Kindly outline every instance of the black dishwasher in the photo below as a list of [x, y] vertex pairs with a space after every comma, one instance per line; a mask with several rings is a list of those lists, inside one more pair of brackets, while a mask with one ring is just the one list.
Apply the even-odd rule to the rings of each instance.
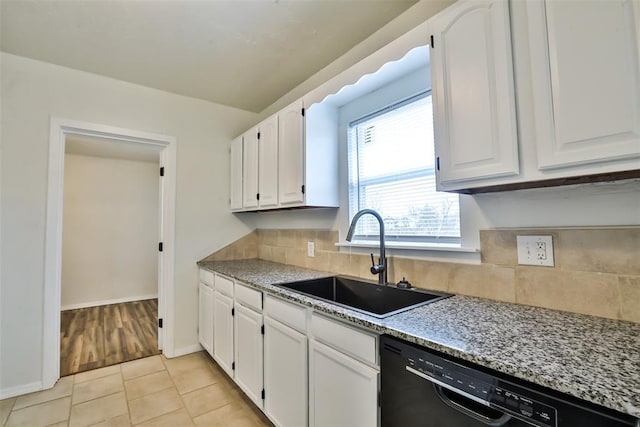
[[381, 339], [381, 391], [380, 402], [382, 427], [461, 427], [488, 426], [593, 427], [638, 426], [636, 418], [601, 407], [513, 378], [389, 336], [383, 335]]

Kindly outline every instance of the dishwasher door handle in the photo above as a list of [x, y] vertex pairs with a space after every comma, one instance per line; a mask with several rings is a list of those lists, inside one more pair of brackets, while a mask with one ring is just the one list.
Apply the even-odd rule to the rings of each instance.
[[512, 419], [511, 415], [501, 412], [503, 414], [498, 418], [492, 418], [479, 413], [470, 408], [466, 407], [462, 403], [454, 401], [443, 393], [444, 388], [456, 394], [483, 405], [490, 408], [490, 403], [487, 401], [472, 394], [465, 392], [427, 375], [406, 365], [406, 370], [414, 374], [431, 382], [437, 395], [443, 403], [455, 410], [475, 419], [491, 427], [498, 427], [502, 426]]

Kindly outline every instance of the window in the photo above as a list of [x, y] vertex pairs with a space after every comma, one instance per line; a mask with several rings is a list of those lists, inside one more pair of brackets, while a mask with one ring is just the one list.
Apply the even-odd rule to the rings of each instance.
[[[359, 210], [369, 208], [378, 211], [384, 220], [387, 241], [460, 244], [459, 195], [439, 192], [435, 188], [435, 170], [431, 92], [425, 92], [349, 123], [349, 184], [350, 218]], [[377, 240], [379, 236], [378, 222], [368, 214], [359, 221], [354, 240]]]

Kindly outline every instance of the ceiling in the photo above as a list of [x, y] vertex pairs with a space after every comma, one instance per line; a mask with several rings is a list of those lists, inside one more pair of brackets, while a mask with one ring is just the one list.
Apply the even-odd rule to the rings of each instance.
[[65, 153], [86, 156], [147, 162], [159, 163], [160, 152], [164, 147], [158, 145], [121, 141], [113, 139], [91, 136], [70, 134], [65, 137]]
[[259, 112], [343, 54], [414, 4], [417, 0], [173, 0], [166, 1], [96, 0], [71, 1], [56, 0], [0, 0], [1, 32], [1, 49], [6, 52], [172, 92], [250, 111]]

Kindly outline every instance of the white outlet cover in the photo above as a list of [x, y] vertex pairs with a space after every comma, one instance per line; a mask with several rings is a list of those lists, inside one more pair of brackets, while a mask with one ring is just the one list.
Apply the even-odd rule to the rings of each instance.
[[315, 257], [315, 243], [311, 241], [308, 241], [307, 246], [307, 256], [310, 257]]
[[517, 235], [517, 246], [518, 264], [523, 265], [547, 266], [554, 267], [554, 258], [552, 236], [529, 235], [523, 236]]

